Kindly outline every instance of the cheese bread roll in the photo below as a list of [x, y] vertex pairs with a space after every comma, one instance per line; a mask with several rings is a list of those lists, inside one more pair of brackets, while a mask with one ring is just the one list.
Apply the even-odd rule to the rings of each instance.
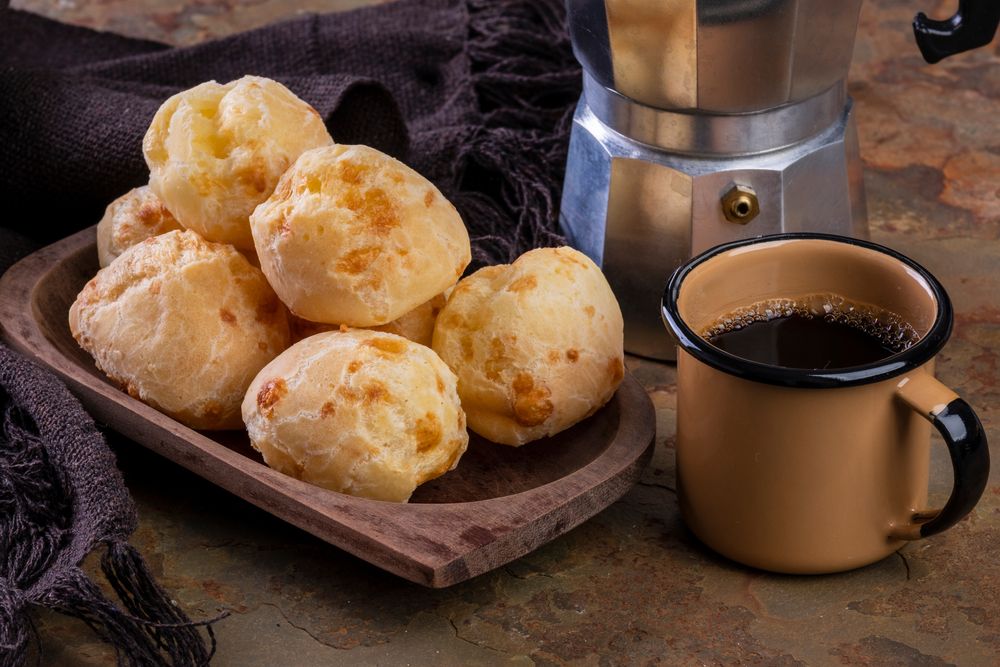
[[593, 413], [610, 399], [624, 377], [623, 322], [620, 308], [602, 272], [589, 258], [575, 250], [565, 247], [539, 249], [527, 252], [510, 265], [486, 267], [459, 282], [436, 321], [432, 347], [457, 374], [459, 393], [471, 430], [495, 442], [514, 446], [558, 433]]
[[97, 227], [97, 247], [100, 267], [106, 267], [126, 249], [148, 238], [181, 228], [178, 222], [147, 185], [132, 190], [113, 201], [107, 208]]
[[335, 491], [378, 500], [406, 502], [417, 486], [454, 468], [468, 445], [465, 416], [459, 402], [454, 375], [432, 350], [392, 334], [360, 330], [345, 332], [324, 332], [302, 340], [278, 356], [259, 373], [248, 390], [242, 406], [243, 417], [252, 443], [269, 466], [296, 478]]
[[456, 282], [472, 258], [468, 233], [456, 210], [429, 181], [399, 161], [366, 146], [335, 145], [308, 151], [283, 175], [272, 196], [251, 215], [251, 227], [261, 267], [281, 299], [295, 315], [314, 322], [363, 327], [383, 325], [394, 320], [433, 298]]
[[281, 84], [266, 78], [247, 76], [226, 84], [210, 81], [172, 96], [157, 111], [143, 141], [143, 151], [150, 170], [150, 187], [182, 225], [211, 241], [229, 243], [244, 251], [252, 250], [253, 246], [248, 220], [255, 207], [270, 196], [281, 174], [306, 150], [331, 144], [332, 140], [320, 115]]
[[148, 239], [130, 248], [86, 284], [69, 311], [69, 325], [75, 340], [93, 356], [98, 367], [132, 396], [197, 430], [241, 428], [240, 406], [248, 385], [262, 367], [290, 344], [287, 314], [261, 272], [230, 245], [209, 243], [190, 231], [174, 231]]

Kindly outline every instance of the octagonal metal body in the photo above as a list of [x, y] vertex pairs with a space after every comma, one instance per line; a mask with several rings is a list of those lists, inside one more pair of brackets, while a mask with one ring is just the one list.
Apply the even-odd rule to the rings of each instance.
[[[629, 352], [658, 359], [674, 359], [674, 348], [661, 323], [659, 313], [660, 296], [671, 272], [691, 256], [723, 242], [786, 231], [821, 231], [865, 238], [868, 233], [862, 177], [851, 102], [847, 98], [833, 123], [807, 139], [774, 150], [740, 155], [692, 155], [672, 152], [631, 139], [611, 128], [594, 113], [584, 96], [577, 108], [571, 137], [560, 219], [569, 241], [601, 265], [621, 305], [625, 321], [625, 347]], [[746, 225], [728, 222], [719, 201], [736, 184], [751, 187], [759, 200], [759, 214]]]

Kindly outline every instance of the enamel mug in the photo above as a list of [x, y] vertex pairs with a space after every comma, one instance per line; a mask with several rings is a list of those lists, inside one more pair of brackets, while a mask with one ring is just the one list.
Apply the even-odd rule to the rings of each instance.
[[[952, 309], [944, 288], [925, 268], [890, 249], [860, 240], [821, 234], [783, 234], [736, 242], [712, 248], [674, 271], [662, 299], [662, 317], [678, 345], [677, 471], [680, 508], [686, 524], [705, 545], [735, 561], [766, 570], [789, 573], [822, 573], [848, 570], [878, 561], [911, 540], [927, 537], [951, 527], [975, 506], [987, 483], [989, 460], [987, 443], [980, 421], [970, 406], [934, 377], [934, 360], [952, 330]], [[762, 301], [829, 293], [898, 314], [916, 330], [918, 338], [909, 348], [870, 364], [836, 369], [796, 369], [753, 362], [722, 351], [700, 335], [723, 316]], [[927, 509], [931, 425], [942, 434], [954, 468], [954, 487], [942, 509]]]

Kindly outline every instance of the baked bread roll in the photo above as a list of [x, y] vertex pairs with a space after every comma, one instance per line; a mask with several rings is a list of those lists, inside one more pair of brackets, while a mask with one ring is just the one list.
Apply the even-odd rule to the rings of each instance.
[[97, 247], [100, 268], [106, 267], [126, 249], [148, 238], [181, 228], [178, 222], [147, 185], [132, 190], [113, 201], [107, 208], [97, 227]]
[[229, 245], [209, 243], [190, 231], [171, 231], [131, 247], [86, 284], [69, 311], [69, 325], [75, 340], [93, 356], [98, 367], [131, 395], [187, 425], [199, 429], [241, 428], [240, 406], [247, 387], [259, 370], [289, 344], [287, 314], [261, 272]]
[[156, 113], [144, 139], [143, 150], [150, 172], [150, 187], [184, 227], [196, 231], [209, 241], [230, 243], [244, 252], [254, 247], [247, 220], [255, 207], [271, 194], [281, 174], [306, 150], [333, 143], [323, 121], [315, 110], [279, 83], [265, 78], [246, 76], [226, 84], [207, 82], [168, 98]]
[[465, 419], [457, 394], [455, 376], [431, 349], [391, 334], [359, 330], [344, 332], [325, 332], [300, 341], [273, 360], [254, 379], [242, 404], [243, 417], [252, 443], [269, 466], [301, 480], [335, 491], [373, 499], [406, 502], [417, 486], [454, 468], [469, 443]]
[[596, 411], [609, 400], [623, 379], [623, 322], [620, 308], [602, 272], [589, 258], [575, 250], [567, 247], [538, 249], [526, 253], [510, 265], [486, 267], [459, 282], [437, 320], [432, 347], [457, 374], [459, 392], [470, 428], [491, 441], [515, 446], [562, 431]]
[[261, 267], [281, 299], [295, 315], [314, 322], [363, 327], [387, 324], [455, 284], [472, 257], [468, 234], [456, 210], [430, 182], [399, 161], [366, 146], [333, 145], [308, 151], [283, 175], [272, 196], [254, 211], [250, 223]]
[[[422, 345], [431, 347], [434, 325], [440, 311], [446, 303], [448, 291], [438, 295], [387, 324], [365, 328], [375, 331], [395, 334]], [[291, 324], [293, 340], [297, 341], [320, 332], [339, 330], [339, 325], [317, 323], [292, 316]]]

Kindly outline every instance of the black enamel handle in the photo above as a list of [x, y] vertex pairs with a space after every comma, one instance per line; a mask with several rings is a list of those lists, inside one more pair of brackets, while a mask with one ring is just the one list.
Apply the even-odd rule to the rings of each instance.
[[948, 448], [954, 472], [953, 490], [944, 507], [940, 511], [918, 513], [912, 519], [912, 523], [895, 532], [895, 537], [906, 539], [918, 539], [939, 533], [951, 527], [968, 514], [978, 502], [987, 484], [989, 471], [989, 453], [987, 440], [980, 420], [968, 403], [961, 399], [955, 399], [948, 403], [939, 411], [929, 416], [930, 420], [943, 437]]
[[918, 46], [925, 60], [929, 63], [936, 63], [946, 57], [986, 45], [992, 40], [1000, 22], [1000, 0], [959, 0], [959, 10], [950, 18], [943, 20], [931, 20], [923, 13], [918, 13], [913, 22], [913, 28]]

